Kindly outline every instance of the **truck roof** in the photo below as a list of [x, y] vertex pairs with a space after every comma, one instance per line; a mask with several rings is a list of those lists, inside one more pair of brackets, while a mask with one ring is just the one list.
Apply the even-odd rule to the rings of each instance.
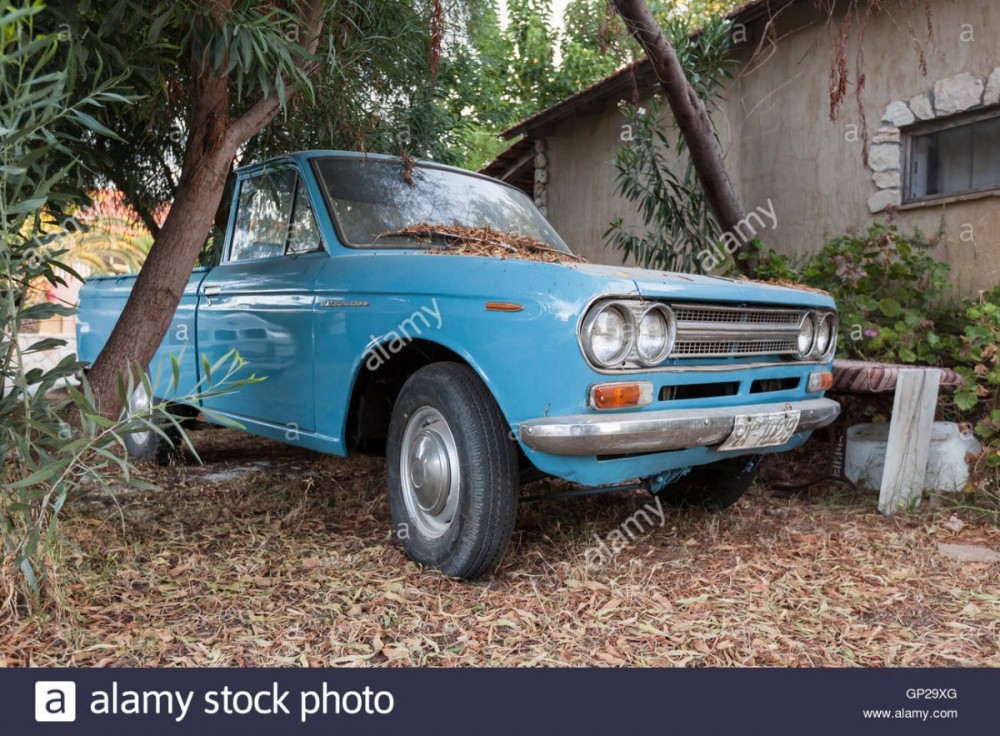
[[[350, 158], [362, 160], [368, 160], [387, 161], [403, 163], [402, 157], [395, 155], [326, 149], [315, 149], [291, 152], [247, 165], [238, 167], [235, 172], [239, 175], [252, 172], [280, 162], [289, 162], [304, 163], [312, 160], [324, 158]], [[425, 159], [413, 159], [414, 164], [418, 166], [450, 171], [510, 186], [508, 183], [473, 171]]]

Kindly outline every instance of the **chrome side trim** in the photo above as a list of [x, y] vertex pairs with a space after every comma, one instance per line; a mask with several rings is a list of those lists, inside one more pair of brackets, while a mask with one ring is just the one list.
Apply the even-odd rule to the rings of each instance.
[[576, 456], [621, 455], [678, 450], [719, 445], [732, 433], [736, 415], [750, 415], [799, 410], [800, 418], [796, 433], [816, 430], [833, 422], [840, 413], [840, 405], [831, 399], [822, 398], [801, 401], [705, 409], [687, 409], [605, 414], [590, 414], [528, 420], [519, 425], [520, 440], [531, 449], [548, 454]]
[[369, 301], [361, 300], [332, 299], [319, 302], [319, 307], [330, 308], [364, 307], [369, 305]]

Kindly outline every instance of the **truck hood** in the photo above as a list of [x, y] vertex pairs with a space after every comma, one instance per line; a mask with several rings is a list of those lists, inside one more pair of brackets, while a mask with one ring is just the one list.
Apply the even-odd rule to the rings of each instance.
[[716, 276], [668, 272], [620, 266], [608, 266], [593, 264], [564, 264], [568, 267], [586, 275], [609, 280], [631, 280], [642, 296], [650, 299], [708, 301], [732, 303], [752, 303], [829, 308], [834, 306], [833, 299], [829, 295], [811, 290], [747, 280], [733, 279]]

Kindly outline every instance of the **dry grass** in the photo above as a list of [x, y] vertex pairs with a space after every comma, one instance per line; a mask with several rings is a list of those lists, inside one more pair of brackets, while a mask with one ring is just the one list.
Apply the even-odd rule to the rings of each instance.
[[379, 459], [333, 459], [227, 431], [198, 432], [193, 437], [208, 464], [147, 471], [167, 489], [160, 493], [89, 499], [74, 508], [64, 525], [78, 551], [67, 555], [60, 572], [66, 598], [59, 618], [0, 622], [0, 665], [130, 666], [135, 665], [353, 665], [910, 666], [1000, 665], [1000, 566], [954, 562], [937, 554], [937, 542], [980, 544], [1000, 550], [1000, 529], [972, 519], [958, 534], [945, 527], [950, 510], [887, 518], [874, 513], [872, 497], [834, 496], [832, 489], [787, 499], [757, 489], [725, 515], [668, 510], [664, 528], [654, 528], [602, 567], [588, 569], [583, 556], [596, 534], [604, 537], [650, 498], [636, 493], [523, 506], [510, 553], [493, 579], [473, 584], [452, 581], [408, 563], [387, 535], [390, 524]]

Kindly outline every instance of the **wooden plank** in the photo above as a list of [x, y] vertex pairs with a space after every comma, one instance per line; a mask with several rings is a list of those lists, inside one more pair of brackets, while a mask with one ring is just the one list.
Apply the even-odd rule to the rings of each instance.
[[879, 499], [879, 509], [884, 515], [911, 509], [919, 503], [924, 485], [937, 398], [941, 375], [938, 369], [901, 369], [898, 375]]

